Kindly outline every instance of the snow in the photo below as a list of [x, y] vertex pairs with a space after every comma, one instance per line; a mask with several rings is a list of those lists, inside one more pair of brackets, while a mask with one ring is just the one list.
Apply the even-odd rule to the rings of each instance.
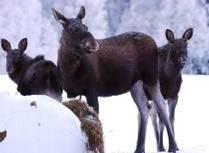
[[54, 100], [46, 96], [22, 96], [6, 92], [1, 92], [0, 95], [1, 98], [0, 103], [0, 132], [7, 131], [7, 135], [5, 139], [0, 143], [0, 153], [65, 153], [86, 153], [86, 139], [80, 128], [80, 122], [76, 116], [67, 108], [61, 104]]
[[[209, 94], [208, 95], [209, 87], [209, 76], [193, 76], [185, 75], [183, 78], [183, 82], [179, 97], [179, 102], [176, 109], [176, 122], [175, 126], [176, 132], [176, 140], [181, 151], [178, 152], [183, 153], [209, 153], [209, 144], [208, 140], [209, 136], [209, 128], [208, 119], [209, 113], [208, 109], [209, 103], [208, 104]], [[137, 115], [138, 115], [136, 107], [131, 98], [130, 94], [128, 93], [121, 96], [100, 99], [100, 117], [102, 121], [104, 129], [105, 144], [105, 148], [107, 153], [132, 153], [134, 152], [137, 136]], [[149, 120], [147, 132], [146, 146], [146, 150], [148, 153], [152, 153], [156, 152], [156, 145], [153, 128], [150, 120]], [[165, 138], [167, 137], [166, 130], [165, 132]], [[167, 146], [167, 139], [164, 144]]]
[[[43, 96], [33, 96], [23, 97], [16, 93], [16, 86], [7, 78], [9, 77], [2, 75], [4, 76], [0, 76], [0, 96], [2, 100], [0, 103], [0, 132], [8, 129], [8, 134], [4, 141], [0, 145], [0, 153], [12, 153], [11, 149], [15, 150], [15, 153], [19, 153], [18, 148], [21, 153], [58, 153], [79, 153], [80, 150], [78, 151], [71, 152], [71, 149], [79, 149], [75, 146], [81, 146], [80, 149], [84, 149], [85, 141], [81, 133], [78, 120], [72, 113], [61, 105], [50, 98]], [[209, 76], [187, 75], [183, 75], [183, 81], [182, 88], [179, 95], [179, 102], [176, 111], [176, 122], [175, 126], [176, 132], [176, 139], [180, 149], [179, 153], [209, 153], [209, 145], [208, 141], [209, 135], [209, 126], [207, 116], [209, 116], [208, 106], [209, 92]], [[105, 149], [106, 153], [133, 153], [134, 151], [137, 137], [137, 119], [138, 115], [136, 107], [131, 98], [130, 94], [128, 93], [120, 96], [105, 98], [100, 98], [100, 118], [103, 124], [105, 143]], [[156, 145], [153, 128], [149, 119], [147, 132], [146, 147], [146, 153], [152, 153], [156, 152]], [[37, 107], [29, 105], [32, 101], [36, 101]], [[165, 147], [167, 148], [167, 135], [165, 130]], [[1, 116], [7, 116], [6, 118]]]

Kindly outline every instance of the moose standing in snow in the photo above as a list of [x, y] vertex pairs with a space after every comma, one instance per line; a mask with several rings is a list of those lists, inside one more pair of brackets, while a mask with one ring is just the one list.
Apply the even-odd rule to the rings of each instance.
[[[182, 80], [181, 70], [182, 70], [186, 63], [188, 58], [187, 45], [187, 41], [192, 38], [193, 33], [193, 29], [189, 27], [184, 33], [181, 39], [175, 39], [174, 34], [170, 29], [166, 29], [165, 35], [169, 43], [159, 48], [159, 76], [161, 91], [163, 96], [168, 102], [169, 117], [172, 127], [174, 133], [174, 123], [175, 111], [176, 105], [178, 101], [178, 94], [181, 86]], [[157, 142], [157, 150], [160, 151], [165, 151], [165, 149], [163, 143], [163, 138], [164, 124], [162, 120], [158, 114], [154, 103], [152, 103], [151, 116]], [[151, 100], [151, 97], [149, 93], [145, 87], [145, 92], [149, 100]], [[169, 144], [169, 151], [172, 151], [172, 144]], [[159, 123], [158, 120], [158, 116], [159, 118]]]
[[44, 59], [44, 58], [45, 57], [40, 55], [34, 58], [29, 57], [29, 56], [24, 53], [27, 47], [27, 40], [28, 39], [24, 38], [19, 42], [18, 47], [18, 49], [12, 49], [9, 41], [5, 39], [2, 39], [1, 42], [2, 49], [7, 52], [6, 63], [6, 69], [9, 76], [18, 86], [17, 90], [23, 95], [35, 95], [33, 94], [42, 95], [47, 95], [59, 101], [61, 101], [62, 89], [58, 78], [58, 74], [56, 65], [52, 62]]
[[98, 96], [107, 96], [118, 95], [130, 91], [134, 101], [140, 113], [141, 117], [139, 124], [138, 141], [135, 153], [144, 153], [145, 140], [149, 110], [147, 106], [147, 99], [143, 89], [143, 85], [146, 87], [155, 103], [156, 107], [166, 126], [170, 143], [171, 150], [175, 153], [176, 151], [176, 144], [171, 124], [168, 117], [164, 103], [164, 99], [161, 93], [158, 78], [158, 49], [154, 40], [149, 36], [145, 34], [137, 32], [130, 32], [104, 39], [99, 40], [94, 38], [94, 36], [88, 31], [88, 27], [82, 23], [82, 20], [85, 16], [85, 8], [82, 6], [76, 18], [67, 18], [53, 8], [52, 10], [56, 20], [62, 25], [63, 29], [60, 42], [60, 47], [58, 53], [58, 69], [63, 89], [67, 92], [68, 97], [73, 97], [79, 95], [84, 95], [87, 99], [87, 103], [94, 108], [97, 112], [99, 111]]

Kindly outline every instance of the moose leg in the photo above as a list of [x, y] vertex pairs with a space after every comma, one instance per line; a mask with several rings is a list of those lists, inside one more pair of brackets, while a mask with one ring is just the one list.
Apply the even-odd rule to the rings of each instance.
[[158, 112], [159, 120], [159, 140], [158, 147], [158, 151], [165, 151], [165, 149], [163, 143], [163, 137], [164, 129], [165, 125], [162, 118], [161, 117], [159, 113]]
[[[152, 101], [152, 107], [150, 113], [151, 118], [153, 126], [156, 139], [157, 143], [157, 150], [158, 152], [163, 151], [165, 151], [164, 144], [163, 146], [163, 141], [161, 137], [162, 137], [162, 133], [160, 133], [161, 130], [164, 131], [160, 128], [162, 128], [161, 124], [158, 122], [162, 121], [158, 118], [158, 113], [156, 109], [156, 107]], [[164, 129], [164, 125], [163, 123], [163, 127]]]
[[136, 153], [145, 153], [145, 142], [147, 126], [148, 119], [149, 113], [148, 105], [148, 101], [145, 95], [143, 88], [143, 82], [141, 81], [139, 81], [131, 88], [130, 93], [131, 91], [131, 95], [134, 101], [135, 102], [140, 114], [139, 126], [138, 131], [138, 135], [137, 146], [135, 152]]
[[86, 96], [87, 102], [89, 106], [93, 107], [93, 108], [99, 115], [99, 108], [98, 97], [96, 93], [97, 92], [89, 92]]
[[[173, 98], [169, 98], [168, 101], [169, 118], [171, 123], [171, 125], [175, 136], [174, 124], [175, 116], [175, 110], [178, 100], [178, 96], [177, 96]], [[169, 143], [169, 145], [169, 152], [172, 148], [172, 145], [171, 148]], [[179, 150], [178, 147], [177, 150]]]
[[166, 109], [166, 104], [164, 99], [161, 93], [160, 88], [159, 81], [154, 85], [148, 85], [146, 86], [151, 95], [153, 100], [154, 100], [156, 108], [159, 114], [159, 116], [163, 121], [164, 122], [167, 129], [169, 140], [170, 147], [170, 151], [173, 151], [171, 152], [176, 153], [176, 150], [177, 148], [174, 135], [170, 121], [168, 117], [168, 115]]

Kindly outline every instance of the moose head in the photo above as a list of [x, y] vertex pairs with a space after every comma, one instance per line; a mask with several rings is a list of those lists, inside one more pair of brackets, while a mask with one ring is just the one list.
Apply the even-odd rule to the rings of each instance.
[[88, 28], [84, 23], [83, 25], [82, 20], [85, 16], [85, 9], [82, 5], [76, 17], [74, 18], [67, 18], [55, 9], [52, 9], [52, 11], [56, 20], [61, 24], [63, 28], [63, 32], [62, 34], [63, 38], [61, 38], [61, 41], [64, 41], [64, 44], [71, 42], [70, 43], [71, 52], [72, 50], [77, 53], [75, 54], [80, 54], [94, 52], [98, 50], [99, 46], [99, 45], [93, 36], [88, 30]]
[[182, 38], [176, 39], [172, 30], [168, 29], [166, 29], [166, 32], [165, 32], [167, 40], [168, 40], [170, 49], [170, 58], [175, 66], [176, 68], [181, 69], [184, 67], [188, 59], [187, 42], [192, 37], [193, 33], [193, 29], [191, 28], [190, 28], [186, 30], [183, 35]]
[[27, 38], [23, 38], [22, 41], [21, 39], [18, 45], [18, 48], [16, 49], [12, 49], [11, 46], [10, 42], [8, 40], [4, 39], [1, 40], [1, 45], [3, 50], [7, 53], [6, 60], [6, 70], [8, 74], [11, 74], [16, 72], [20, 69], [22, 65], [22, 61], [24, 53], [25, 49], [26, 51], [27, 45]]

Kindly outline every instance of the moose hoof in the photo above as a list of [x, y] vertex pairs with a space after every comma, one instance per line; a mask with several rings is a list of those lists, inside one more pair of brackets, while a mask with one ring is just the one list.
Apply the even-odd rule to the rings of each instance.
[[139, 151], [135, 151], [134, 153], [145, 153], [144, 151], [140, 152], [142, 151], [137, 152]]
[[133, 153], [145, 153], [144, 149], [138, 149]]
[[166, 150], [163, 145], [162, 147], [158, 147], [157, 151], [160, 152], [165, 152]]
[[179, 149], [178, 146], [176, 149], [172, 148], [169, 148], [168, 151], [169, 152], [173, 153], [175, 149], [175, 152], [180, 150]]
[[179, 149], [174, 147], [170, 148], [170, 146], [168, 152], [175, 153], [177, 153], [175, 152], [179, 150]]

